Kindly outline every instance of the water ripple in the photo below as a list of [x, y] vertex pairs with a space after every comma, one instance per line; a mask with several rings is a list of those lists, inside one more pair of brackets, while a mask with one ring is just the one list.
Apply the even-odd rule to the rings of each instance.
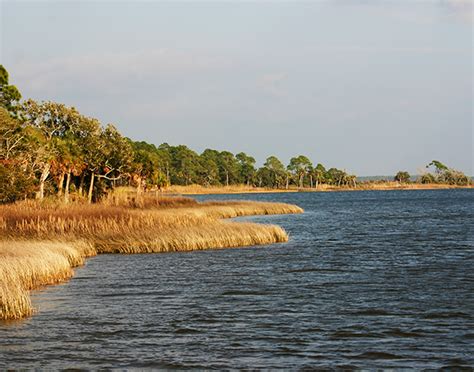
[[416, 191], [231, 195], [231, 199], [244, 198], [295, 203], [306, 209], [303, 215], [250, 217], [246, 220], [280, 224], [290, 233], [290, 242], [266, 247], [149, 255], [103, 255], [89, 260], [70, 282], [33, 293], [33, 301], [40, 311], [29, 320], [0, 323], [0, 368], [37, 369], [248, 369], [394, 369], [417, 368], [466, 370], [474, 365], [474, 233], [474, 190], [440, 190], [436, 191]]

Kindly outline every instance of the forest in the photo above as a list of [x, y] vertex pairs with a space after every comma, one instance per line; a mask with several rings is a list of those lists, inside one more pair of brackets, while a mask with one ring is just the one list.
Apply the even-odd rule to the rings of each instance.
[[[299, 155], [290, 159], [286, 165], [275, 156], [269, 156], [261, 167], [257, 168], [255, 158], [243, 152], [235, 154], [208, 148], [199, 154], [184, 145], [173, 146], [165, 143], [158, 146], [142, 141], [135, 141], [122, 135], [113, 124], [102, 125], [99, 120], [81, 114], [76, 108], [49, 101], [37, 102], [31, 99], [22, 100], [21, 94], [15, 86], [10, 84], [8, 71], [0, 64], [0, 202], [5, 203], [31, 198], [42, 199], [46, 196], [55, 195], [67, 202], [73, 198], [86, 200], [90, 202], [99, 200], [110, 190], [119, 186], [133, 186], [140, 192], [152, 189], [162, 189], [172, 185], [187, 185], [218, 186], [241, 185], [277, 189], [300, 188], [316, 188], [323, 184], [338, 187], [356, 187], [356, 176], [338, 168], [327, 168], [318, 162], [315, 166], [307, 156]], [[422, 183], [444, 183], [456, 185], [466, 185], [471, 182], [463, 173], [454, 170], [437, 161], [426, 166], [434, 169], [434, 173], [426, 173], [418, 181]], [[395, 177], [395, 182], [410, 183], [410, 174], [401, 170]]]

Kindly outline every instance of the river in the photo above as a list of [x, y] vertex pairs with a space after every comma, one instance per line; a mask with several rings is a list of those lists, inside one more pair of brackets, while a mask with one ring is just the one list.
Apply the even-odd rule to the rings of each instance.
[[39, 313], [26, 320], [0, 323], [0, 368], [176, 368], [180, 369], [279, 368], [291, 369], [329, 367], [404, 368], [437, 368], [451, 366], [474, 366], [474, 190], [427, 190], [423, 191], [380, 191], [197, 196], [198, 199], [246, 199], [295, 203], [305, 209], [305, 214], [249, 217], [244, 220], [280, 224], [291, 235], [288, 243], [257, 247], [164, 254], [104, 255], [89, 259], [69, 282], [34, 292], [32, 298]]

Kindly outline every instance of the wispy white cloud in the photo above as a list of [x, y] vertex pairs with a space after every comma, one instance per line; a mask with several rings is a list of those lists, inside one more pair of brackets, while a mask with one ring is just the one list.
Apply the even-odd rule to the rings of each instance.
[[474, 0], [443, 0], [442, 5], [446, 8], [450, 15], [460, 20], [465, 21], [472, 22], [474, 18]]
[[474, 17], [473, 14], [474, 0], [423, 0], [419, 1], [407, 0], [392, 1], [376, 0], [327, 0], [322, 2], [327, 6], [339, 6], [345, 8], [361, 9], [365, 12], [374, 13], [374, 16], [378, 14], [384, 17], [389, 16], [406, 22], [422, 24], [431, 24], [438, 21], [442, 18], [448, 17], [458, 21], [467, 22], [472, 22]]
[[148, 89], [155, 87], [156, 91], [166, 91], [172, 94], [171, 87], [194, 82], [203, 74], [210, 75], [231, 69], [234, 63], [231, 59], [215, 55], [166, 49], [151, 49], [136, 52], [88, 54], [77, 56], [67, 56], [49, 59], [33, 63], [24, 59], [15, 64], [17, 83], [20, 87], [23, 83], [33, 95], [48, 95], [58, 91], [84, 89], [90, 90], [91, 95], [98, 93], [97, 88], [103, 95], [119, 95], [123, 93], [128, 93], [130, 89], [141, 87]]

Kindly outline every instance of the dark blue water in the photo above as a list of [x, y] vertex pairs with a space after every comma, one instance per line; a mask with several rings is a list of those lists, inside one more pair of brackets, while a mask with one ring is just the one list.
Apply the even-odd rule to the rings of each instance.
[[394, 191], [213, 196], [199, 199], [222, 198], [283, 201], [298, 204], [307, 211], [302, 215], [251, 217], [255, 221], [280, 224], [290, 233], [290, 242], [271, 246], [183, 253], [126, 256], [106, 255], [91, 259], [68, 284], [48, 288], [35, 294], [34, 301], [39, 310], [38, 314], [28, 320], [0, 324], [0, 367], [77, 368], [246, 368], [361, 367], [376, 368], [474, 366], [474, 190]]

